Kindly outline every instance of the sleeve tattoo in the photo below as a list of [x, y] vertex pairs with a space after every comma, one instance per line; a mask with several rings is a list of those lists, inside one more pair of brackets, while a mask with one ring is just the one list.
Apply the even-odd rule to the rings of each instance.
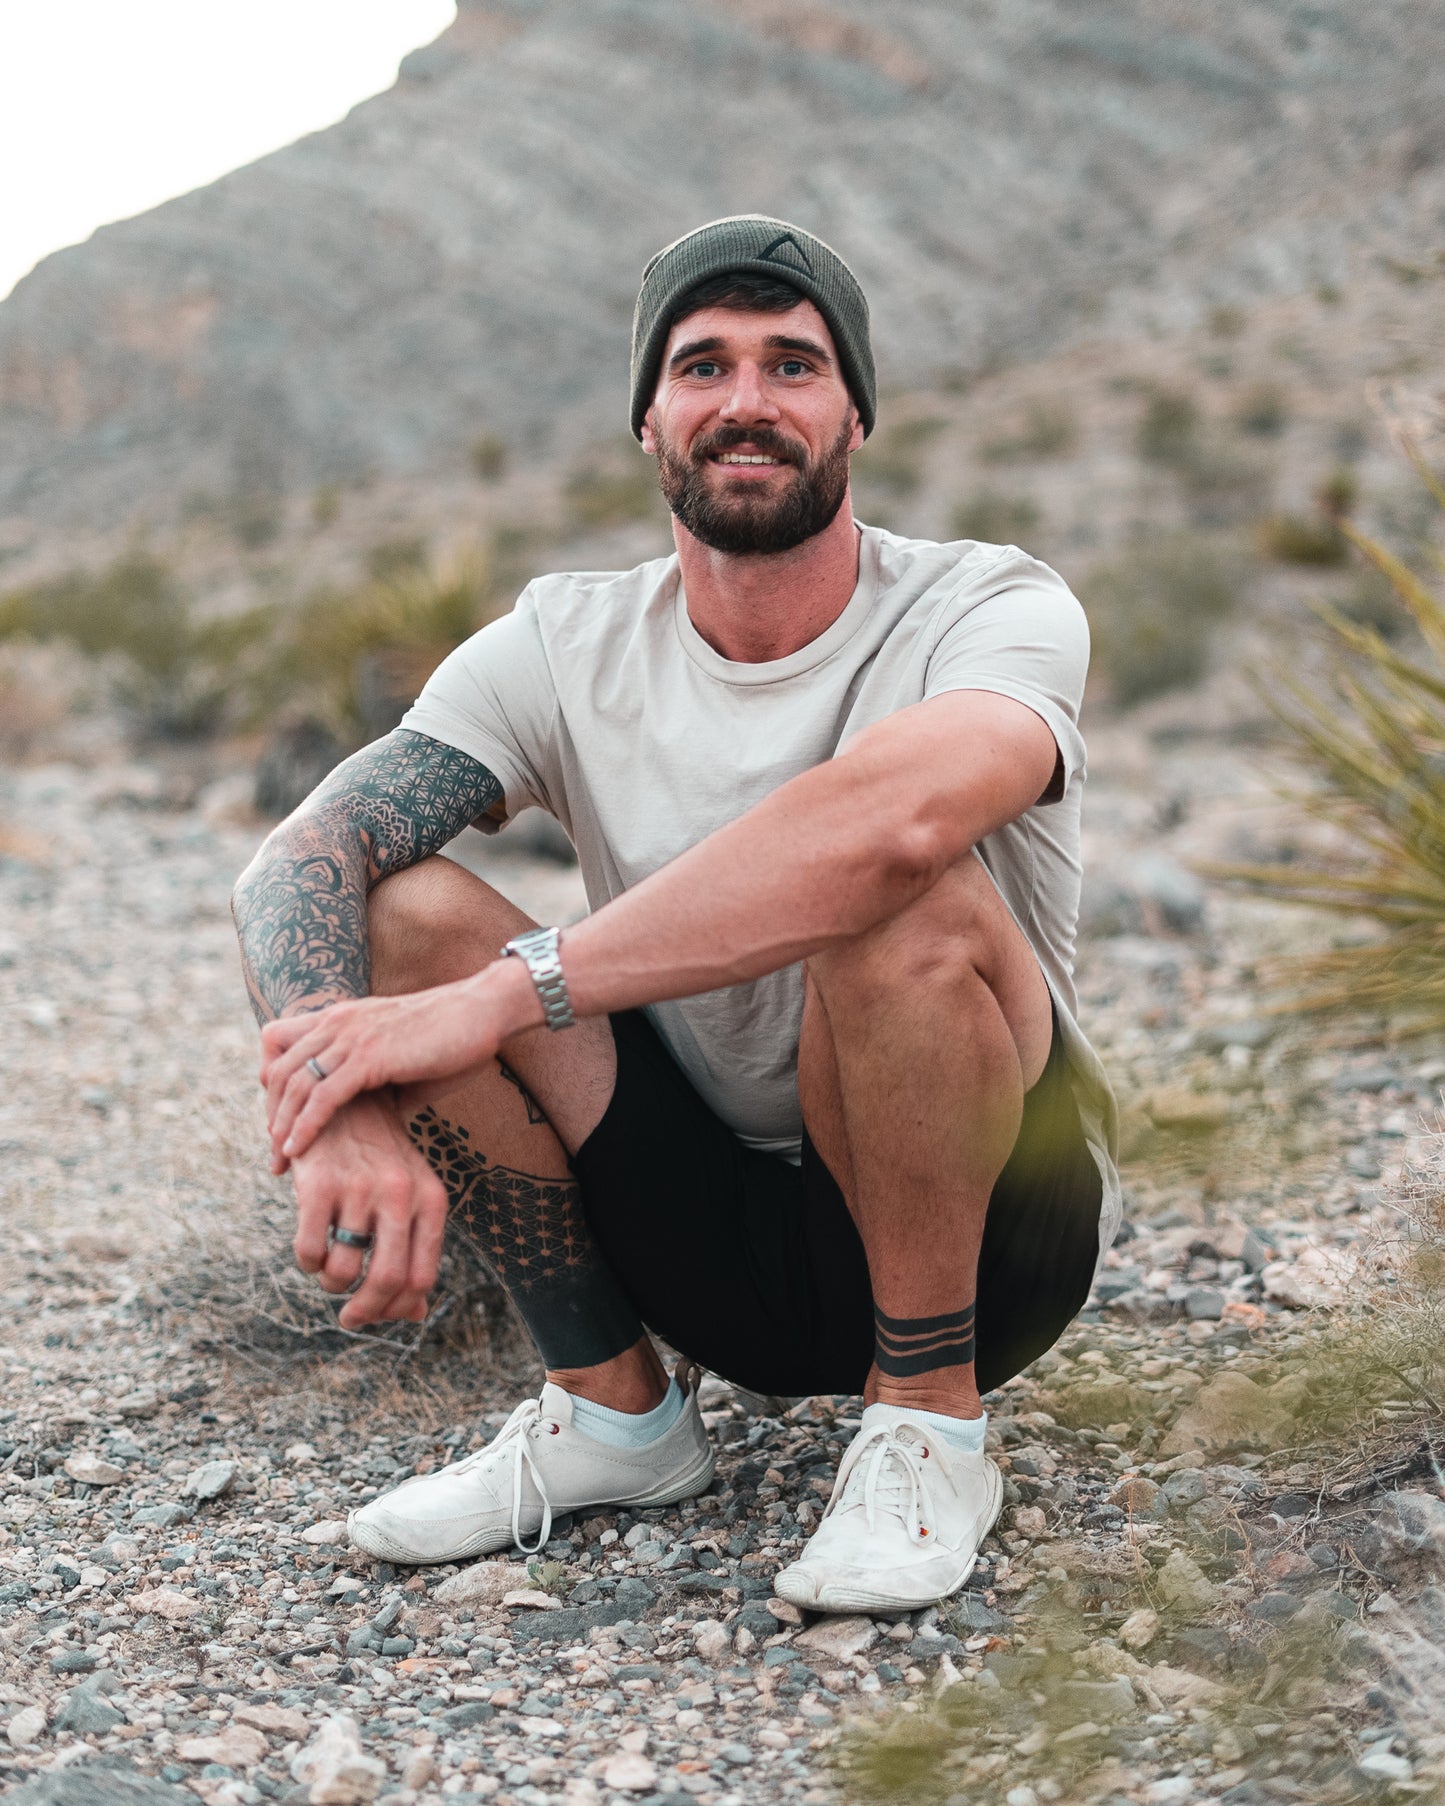
[[294, 816], [274, 830], [236, 885], [233, 902], [247, 984], [258, 1021], [264, 1022], [308, 1004], [318, 1006], [369, 993], [366, 893], [380, 880], [437, 852], [465, 827], [485, 817], [502, 818], [504, 788], [484, 764], [425, 735], [399, 729], [340, 764]]

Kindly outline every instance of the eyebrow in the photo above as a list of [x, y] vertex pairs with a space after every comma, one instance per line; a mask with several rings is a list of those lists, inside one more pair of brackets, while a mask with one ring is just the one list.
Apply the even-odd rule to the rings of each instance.
[[[770, 334], [764, 341], [765, 349], [800, 352], [826, 365], [831, 364], [832, 360], [825, 348], [817, 342], [806, 338]], [[723, 349], [726, 342], [720, 337], [714, 336], [691, 341], [679, 347], [668, 361], [669, 368], [673, 369], [694, 358]]]

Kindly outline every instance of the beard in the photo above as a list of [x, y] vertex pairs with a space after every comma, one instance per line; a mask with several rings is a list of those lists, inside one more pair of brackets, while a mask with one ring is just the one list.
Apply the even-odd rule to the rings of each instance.
[[[834, 443], [811, 460], [802, 447], [767, 428], [722, 428], [696, 443], [690, 453], [684, 453], [657, 433], [659, 485], [670, 510], [697, 540], [716, 551], [737, 555], [767, 555], [788, 552], [829, 527], [847, 495], [852, 421], [846, 418]], [[760, 486], [745, 482], [732, 487], [709, 479], [710, 458], [742, 444], [778, 459], [791, 470], [781, 493], [763, 494]]]

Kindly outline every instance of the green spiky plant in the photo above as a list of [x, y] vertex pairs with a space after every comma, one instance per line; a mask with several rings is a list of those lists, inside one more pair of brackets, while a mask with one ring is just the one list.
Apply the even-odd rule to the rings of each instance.
[[[1403, 1033], [1445, 1030], [1445, 585], [1432, 585], [1388, 548], [1341, 518], [1338, 529], [1383, 579], [1416, 631], [1413, 643], [1401, 644], [1370, 624], [1322, 604], [1315, 606], [1327, 640], [1324, 681], [1307, 683], [1286, 670], [1269, 672], [1268, 699], [1288, 730], [1291, 753], [1313, 781], [1295, 799], [1308, 814], [1332, 831], [1338, 853], [1310, 854], [1291, 864], [1210, 867], [1209, 872], [1262, 894], [1378, 924], [1376, 935], [1291, 961], [1286, 975], [1299, 984], [1290, 1001], [1299, 1010], [1334, 1010], [1383, 1016]], [[1443, 511], [1445, 487], [1413, 450], [1410, 461]]]

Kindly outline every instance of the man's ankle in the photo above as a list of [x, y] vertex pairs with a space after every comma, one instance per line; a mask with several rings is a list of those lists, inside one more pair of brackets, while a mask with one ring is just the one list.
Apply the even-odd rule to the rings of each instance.
[[925, 1375], [907, 1379], [899, 1379], [880, 1374], [876, 1370], [870, 1377], [864, 1396], [865, 1405], [879, 1403], [967, 1420], [980, 1418], [985, 1414], [980, 1396], [970, 1374], [966, 1381], [958, 1382], [952, 1374]]
[[645, 1338], [610, 1360], [593, 1366], [571, 1369], [548, 1369], [547, 1380], [573, 1397], [583, 1399], [615, 1411], [639, 1416], [654, 1409], [665, 1398], [669, 1379], [650, 1341]]

